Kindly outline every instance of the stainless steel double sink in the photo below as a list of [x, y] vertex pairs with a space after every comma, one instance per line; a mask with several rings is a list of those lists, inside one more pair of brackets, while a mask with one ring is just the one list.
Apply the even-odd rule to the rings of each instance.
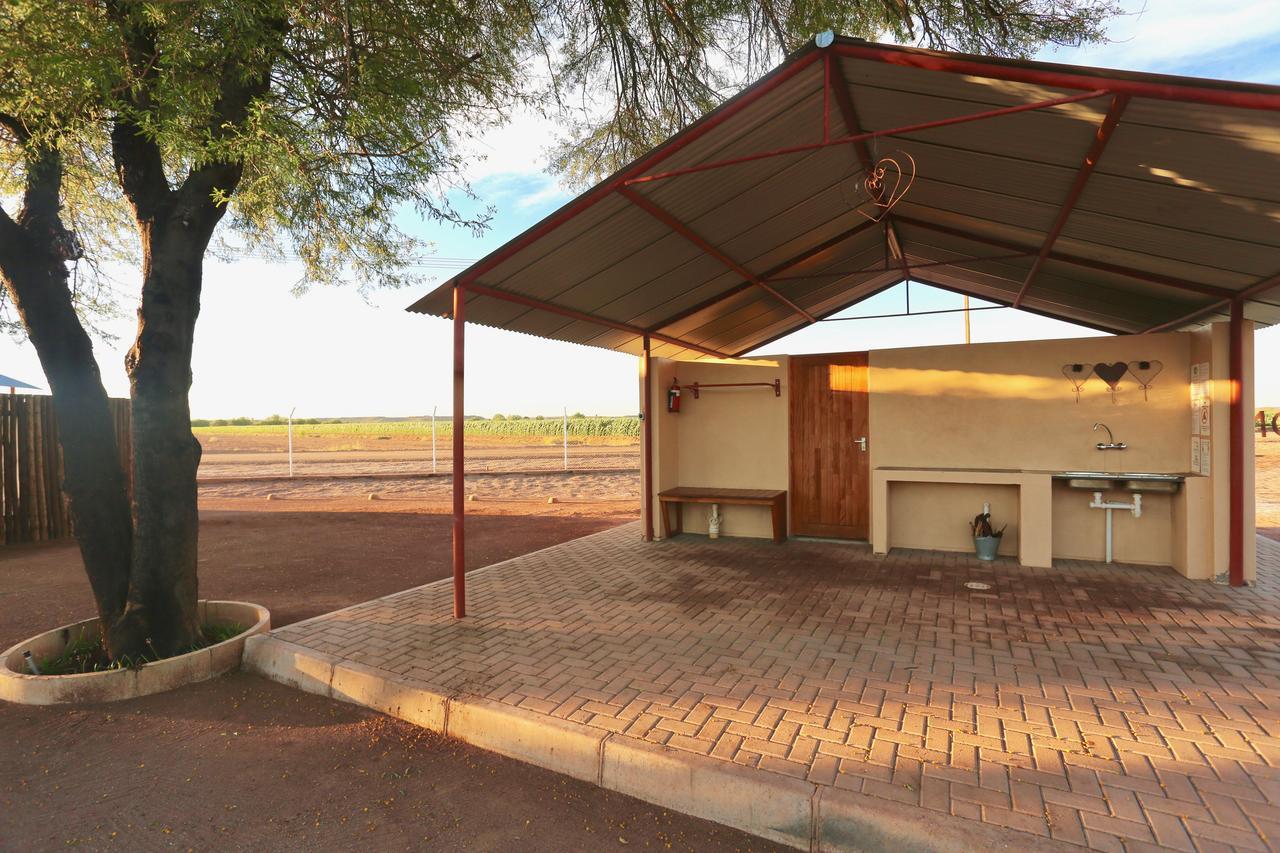
[[1065, 481], [1068, 487], [1077, 489], [1093, 491], [1104, 491], [1110, 489], [1119, 489], [1135, 492], [1162, 493], [1176, 493], [1185, 479], [1184, 475], [1176, 474], [1121, 472], [1068, 471], [1053, 475], [1054, 479]]

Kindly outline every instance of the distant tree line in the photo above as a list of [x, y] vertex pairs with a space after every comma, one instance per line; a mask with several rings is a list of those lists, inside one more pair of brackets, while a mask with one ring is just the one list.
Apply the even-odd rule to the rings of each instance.
[[[238, 417], [227, 419], [192, 419], [191, 427], [230, 426], [281, 425], [289, 423], [287, 418], [277, 414], [273, 414], [267, 418], [259, 419], [244, 417]], [[292, 422], [296, 425], [312, 425], [326, 423], [342, 423], [341, 419], [301, 418], [295, 418]]]
[[[294, 419], [294, 425], [309, 425], [313, 427], [307, 434], [315, 435], [326, 434], [368, 435], [377, 434], [427, 434], [432, 428], [429, 418], [372, 419], [362, 418]], [[565, 427], [561, 416], [540, 416], [528, 417], [499, 415], [492, 418], [465, 416], [465, 434], [472, 435], [553, 437], [561, 435]], [[595, 416], [577, 415], [569, 418], [568, 433], [574, 437], [636, 437], [640, 435], [640, 419], [636, 416]], [[231, 427], [262, 428], [269, 432], [282, 432], [287, 420], [278, 415], [263, 419], [242, 418], [193, 420], [192, 427]], [[452, 420], [438, 417], [435, 429], [441, 437], [452, 433]]]

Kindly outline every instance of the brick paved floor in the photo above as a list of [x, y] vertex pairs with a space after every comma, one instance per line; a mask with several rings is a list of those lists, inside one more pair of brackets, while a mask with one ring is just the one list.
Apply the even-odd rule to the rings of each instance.
[[[441, 581], [276, 631], [282, 639], [426, 682], [445, 692], [480, 696], [679, 749], [1098, 849], [1267, 849], [1280, 838], [1280, 542], [1259, 541], [1260, 584], [1241, 590], [1184, 580], [1170, 570], [1062, 561], [1051, 570], [1022, 568], [1009, 560], [987, 565], [962, 555], [901, 551], [877, 558], [864, 546], [795, 541], [779, 547], [762, 541], [686, 538], [644, 545], [634, 523], [483, 570], [468, 577], [470, 619], [450, 619], [450, 586]], [[966, 589], [968, 580], [988, 583], [987, 592]]]

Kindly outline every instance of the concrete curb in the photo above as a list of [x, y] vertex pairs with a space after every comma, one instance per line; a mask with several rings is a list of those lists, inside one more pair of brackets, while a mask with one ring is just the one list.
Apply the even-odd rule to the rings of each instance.
[[991, 850], [1079, 850], [1075, 847], [1013, 830], [1005, 830], [972, 821], [673, 749], [478, 697], [449, 695], [430, 685], [384, 670], [342, 660], [268, 634], [248, 638], [245, 649], [243, 669], [297, 688], [376, 710], [496, 753], [598, 785], [670, 809], [720, 823], [796, 849], [814, 851], [965, 851], [984, 848]]

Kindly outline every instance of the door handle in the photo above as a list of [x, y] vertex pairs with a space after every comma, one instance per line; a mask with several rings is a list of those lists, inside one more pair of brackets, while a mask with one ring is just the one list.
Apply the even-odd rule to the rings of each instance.
[[865, 436], [856, 439], [854, 443], [859, 445], [861, 452], [867, 452], [868, 446], [867, 444], [868, 440]]

